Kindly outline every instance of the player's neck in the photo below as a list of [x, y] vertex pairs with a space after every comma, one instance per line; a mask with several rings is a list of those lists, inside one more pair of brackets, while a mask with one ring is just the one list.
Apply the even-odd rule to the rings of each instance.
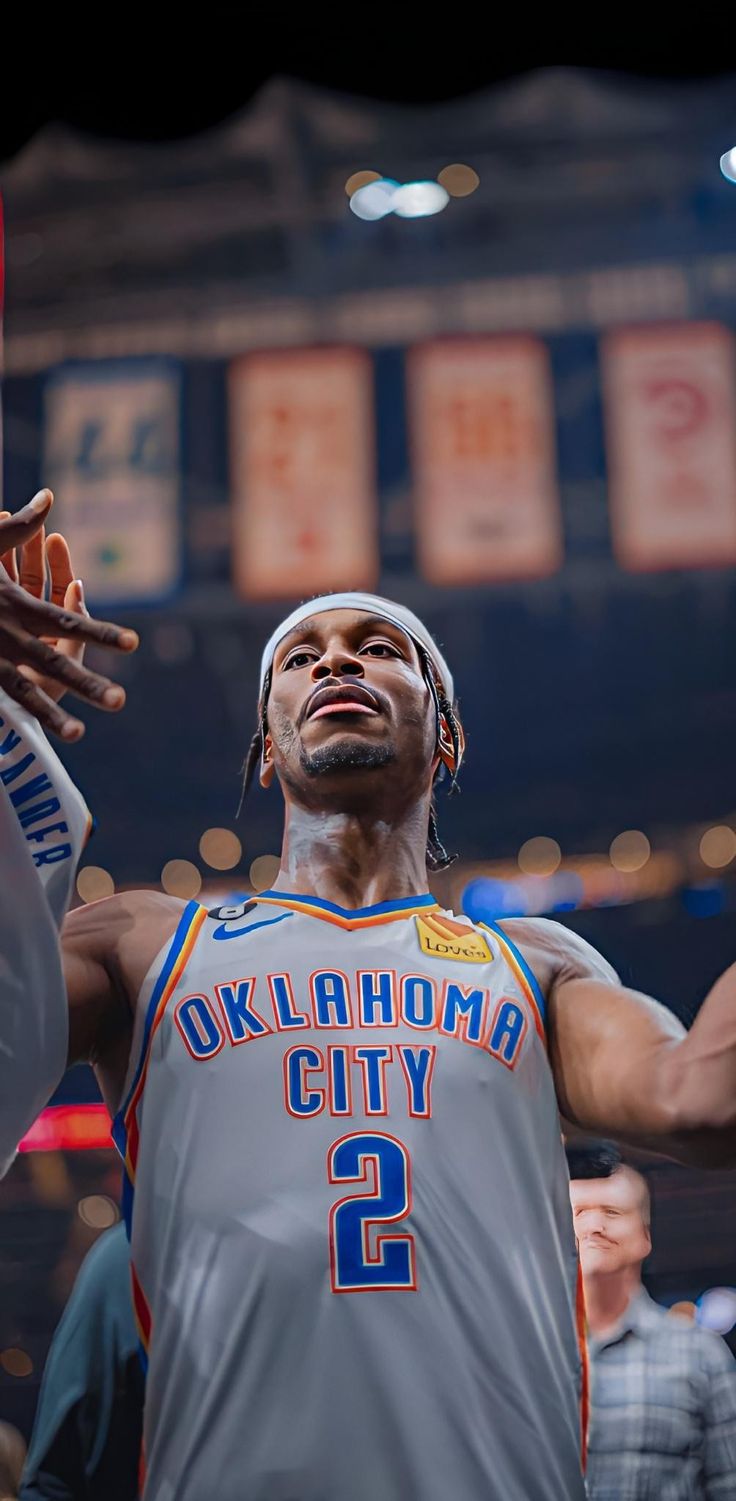
[[613, 1331], [624, 1316], [632, 1300], [642, 1288], [639, 1265], [625, 1268], [613, 1273], [593, 1274], [586, 1276], [584, 1285], [586, 1318], [590, 1332], [597, 1337], [604, 1337]]
[[316, 812], [291, 805], [288, 809], [279, 876], [274, 884], [275, 889], [319, 897], [351, 910], [425, 893], [427, 889], [426, 852], [427, 812], [425, 805], [415, 805], [397, 821], [390, 823], [372, 813], [354, 813]]

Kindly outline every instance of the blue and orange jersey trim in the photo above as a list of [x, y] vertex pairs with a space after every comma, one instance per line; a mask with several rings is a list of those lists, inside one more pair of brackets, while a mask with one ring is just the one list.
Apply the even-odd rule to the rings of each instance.
[[371, 906], [355, 909], [345, 909], [334, 903], [318, 897], [268, 890], [258, 894], [255, 898], [256, 903], [278, 906], [326, 921], [348, 931], [373, 927], [432, 910], [439, 910], [439, 904], [430, 893], [381, 903]]
[[546, 1004], [543, 992], [531, 968], [517, 946], [499, 926], [495, 921], [479, 922], [480, 927], [492, 932], [501, 945], [502, 952], [530, 1005], [536, 1029], [541, 1040], [546, 1048]]
[[[131, 1234], [135, 1179], [139, 1142], [138, 1107], [145, 1084], [152, 1042], [170, 999], [180, 979], [207, 914], [206, 909], [194, 901], [187, 903], [169, 946], [147, 1008], [139, 1061], [127, 1096], [116, 1115], [112, 1125], [112, 1136], [124, 1163], [122, 1198], [123, 1215], [129, 1239]], [[139, 1352], [144, 1374], [147, 1370], [152, 1327], [152, 1314], [131, 1258], [132, 1303], [139, 1341]]]
[[139, 1356], [144, 1374], [147, 1374], [152, 1326], [152, 1318], [150, 1309], [136, 1272], [135, 1266], [131, 1258], [130, 1267], [131, 1277], [132, 1303], [139, 1343]]
[[587, 1467], [588, 1438], [590, 1411], [590, 1378], [583, 1276], [580, 1263], [578, 1261], [576, 1287], [576, 1325], [581, 1364], [580, 1393], [580, 1428], [581, 1464], [584, 1475]]

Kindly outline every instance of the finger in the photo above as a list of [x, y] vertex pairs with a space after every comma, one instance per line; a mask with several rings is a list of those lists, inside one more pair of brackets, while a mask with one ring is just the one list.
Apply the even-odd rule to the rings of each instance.
[[[4, 569], [9, 578], [14, 582], [18, 581], [17, 567], [14, 548], [0, 554], [0, 568]], [[6, 510], [0, 510], [0, 523], [9, 518], [11, 513]]]
[[69, 714], [51, 700], [35, 685], [8, 662], [0, 660], [0, 686], [12, 699], [30, 712], [46, 730], [58, 735], [66, 741], [79, 740], [86, 730], [83, 723]]
[[46, 489], [39, 492], [28, 504], [12, 515], [0, 521], [0, 548], [3, 553], [15, 547], [23, 546], [41, 527], [53, 502], [52, 492]]
[[29, 594], [37, 598], [43, 598], [45, 590], [45, 530], [43, 525], [21, 549], [20, 562], [20, 585]]
[[[73, 580], [67, 587], [62, 603], [64, 608], [76, 614], [87, 614], [81, 580]], [[67, 638], [57, 641], [57, 651], [71, 660], [79, 663], [83, 660], [85, 649], [85, 642]]]
[[95, 707], [114, 712], [122, 708], [125, 701], [125, 690], [104, 676], [85, 668], [44, 641], [7, 631], [2, 635], [2, 656], [17, 664], [33, 668], [44, 677], [62, 686], [65, 691], [71, 691]]
[[36, 641], [35, 636], [22, 636], [7, 629], [0, 639], [0, 655], [20, 666], [31, 666], [40, 674], [62, 685], [65, 692], [74, 693], [96, 708], [106, 708], [112, 713], [125, 704], [125, 689], [108, 677], [82, 666], [44, 641]]
[[45, 550], [51, 585], [50, 599], [53, 604], [63, 608], [66, 593], [73, 580], [71, 554], [65, 538], [60, 533], [53, 533], [46, 540]]
[[[130, 629], [120, 627], [110, 622], [99, 621], [87, 615], [76, 615], [69, 611], [60, 609], [49, 602], [35, 599], [26, 594], [14, 595], [12, 599], [12, 619], [14, 623], [29, 631], [35, 636], [65, 637], [91, 642], [125, 652], [131, 652], [137, 648], [139, 641], [137, 633]], [[3, 616], [7, 619], [11, 612], [3, 603], [0, 590], [0, 645], [2, 640]]]
[[[55, 648], [59, 655], [79, 664], [83, 661], [85, 650], [85, 643], [81, 641], [43, 637], [42, 639]], [[25, 665], [21, 670], [38, 683], [49, 698], [56, 702], [60, 701], [66, 690], [64, 683], [43, 675]], [[64, 595], [63, 607], [73, 613], [86, 614], [82, 584], [79, 579], [69, 585]]]

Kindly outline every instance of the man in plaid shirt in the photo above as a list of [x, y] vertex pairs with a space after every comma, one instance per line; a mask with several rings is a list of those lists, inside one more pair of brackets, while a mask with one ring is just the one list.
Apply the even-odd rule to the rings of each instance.
[[655, 1304], [642, 1286], [640, 1266], [651, 1250], [649, 1191], [641, 1175], [623, 1164], [616, 1148], [603, 1143], [599, 1148], [568, 1149], [574, 1222], [584, 1278], [591, 1379], [591, 1415], [587, 1480], [591, 1501], [725, 1501], [736, 1497], [736, 1363], [722, 1339]]

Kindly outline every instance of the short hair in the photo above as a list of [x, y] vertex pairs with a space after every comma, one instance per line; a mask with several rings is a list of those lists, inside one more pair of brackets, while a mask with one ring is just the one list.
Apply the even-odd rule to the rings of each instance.
[[641, 1188], [641, 1211], [644, 1224], [649, 1229], [651, 1222], [651, 1196], [646, 1178], [639, 1170], [624, 1162], [620, 1149], [614, 1141], [601, 1140], [589, 1142], [576, 1142], [566, 1143], [565, 1150], [571, 1181], [608, 1178], [621, 1171], [633, 1174], [639, 1181]]

